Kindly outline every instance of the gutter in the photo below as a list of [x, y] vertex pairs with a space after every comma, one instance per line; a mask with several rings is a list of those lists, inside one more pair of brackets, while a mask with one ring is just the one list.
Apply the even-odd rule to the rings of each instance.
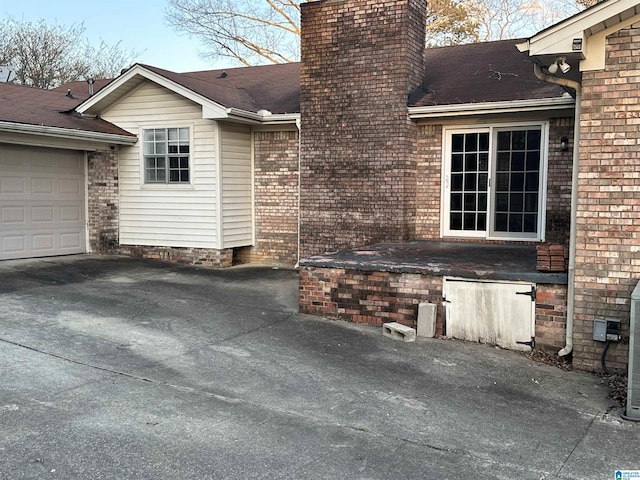
[[297, 190], [298, 196], [298, 203], [297, 214], [298, 218], [297, 225], [297, 260], [296, 264], [294, 268], [298, 269], [300, 265], [301, 234], [301, 119], [299, 114], [295, 121], [298, 132], [298, 186]]
[[573, 349], [574, 311], [575, 303], [574, 299], [575, 295], [575, 260], [577, 237], [577, 219], [578, 193], [579, 158], [580, 124], [582, 87], [580, 83], [564, 78], [557, 77], [544, 73], [540, 65], [534, 62], [534, 72], [537, 78], [541, 80], [574, 89], [576, 93], [575, 102], [575, 111], [573, 145], [573, 160], [571, 194], [570, 234], [569, 245], [568, 283], [567, 300], [567, 318], [565, 347], [558, 352], [558, 356], [565, 356], [571, 353]]
[[139, 139], [135, 136], [76, 130], [39, 125], [19, 124], [4, 121], [0, 121], [0, 131], [5, 132], [17, 133], [36, 134], [51, 137], [73, 140], [88, 140], [105, 143], [111, 143], [131, 145], [136, 144]]
[[271, 114], [273, 115], [263, 117], [262, 124], [265, 125], [273, 125], [291, 123], [295, 123], [300, 128], [300, 113], [292, 113], [290, 114]]
[[486, 102], [457, 104], [435, 105], [409, 108], [409, 118], [414, 119], [436, 117], [440, 118], [450, 116], [468, 116], [482, 114], [495, 114], [539, 111], [560, 110], [573, 106], [574, 102], [573, 97], [560, 97], [529, 100], [502, 101], [500, 102]]
[[253, 123], [264, 124], [268, 124], [297, 123], [300, 118], [300, 113], [282, 114], [274, 114], [266, 110], [261, 110], [257, 112], [253, 112], [236, 108], [227, 108], [226, 111], [227, 115], [249, 120]]

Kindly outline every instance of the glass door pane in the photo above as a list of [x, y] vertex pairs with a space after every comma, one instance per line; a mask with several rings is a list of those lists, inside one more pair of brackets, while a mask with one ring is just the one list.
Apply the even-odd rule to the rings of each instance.
[[518, 130], [498, 131], [496, 138], [494, 198], [494, 232], [512, 233], [521, 236], [536, 236], [538, 228], [541, 152], [541, 130], [536, 128]]
[[453, 231], [486, 231], [487, 225], [487, 203], [489, 160], [489, 132], [474, 132], [472, 133], [457, 133], [452, 135], [450, 166], [449, 221], [449, 229]]

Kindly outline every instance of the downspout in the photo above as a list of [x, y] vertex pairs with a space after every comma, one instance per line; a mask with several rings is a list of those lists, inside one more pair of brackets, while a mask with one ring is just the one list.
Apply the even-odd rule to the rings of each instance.
[[568, 274], [567, 305], [566, 336], [565, 347], [558, 352], [558, 356], [565, 356], [571, 353], [573, 349], [574, 307], [575, 281], [575, 260], [577, 237], [577, 217], [578, 195], [579, 157], [580, 125], [582, 88], [579, 82], [550, 75], [543, 72], [541, 66], [534, 62], [534, 73], [538, 79], [574, 89], [576, 93], [575, 100], [575, 111], [573, 145], [573, 154], [571, 198], [570, 228]]
[[297, 187], [298, 200], [297, 211], [298, 209], [297, 232], [297, 260], [296, 264], [294, 268], [298, 269], [300, 261], [300, 252], [301, 242], [300, 238], [301, 230], [301, 187], [301, 119], [297, 117], [296, 122], [296, 126], [298, 130], [298, 189]]

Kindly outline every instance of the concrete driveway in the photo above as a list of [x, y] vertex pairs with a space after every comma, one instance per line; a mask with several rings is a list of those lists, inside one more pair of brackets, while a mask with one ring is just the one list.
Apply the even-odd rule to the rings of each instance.
[[247, 267], [216, 271], [116, 257], [79, 256], [54, 259], [0, 262], [0, 479], [119, 479], [310, 478], [540, 479], [544, 478], [613, 479], [615, 469], [640, 469], [640, 425], [619, 420], [598, 377], [531, 362], [517, 353], [462, 342], [420, 339], [411, 345], [383, 338], [380, 329], [335, 322], [296, 314], [297, 274], [291, 271]]

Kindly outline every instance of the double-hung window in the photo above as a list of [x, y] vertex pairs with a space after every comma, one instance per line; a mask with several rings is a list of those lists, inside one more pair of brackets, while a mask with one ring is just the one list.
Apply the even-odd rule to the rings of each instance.
[[143, 130], [144, 172], [145, 183], [151, 184], [164, 183], [190, 183], [190, 139], [189, 128], [157, 128]]
[[454, 130], [445, 130], [445, 139], [443, 179], [443, 235], [454, 237], [477, 237], [491, 239], [529, 240], [542, 240], [544, 236], [544, 190], [546, 170], [545, 154], [547, 141], [546, 124]]

